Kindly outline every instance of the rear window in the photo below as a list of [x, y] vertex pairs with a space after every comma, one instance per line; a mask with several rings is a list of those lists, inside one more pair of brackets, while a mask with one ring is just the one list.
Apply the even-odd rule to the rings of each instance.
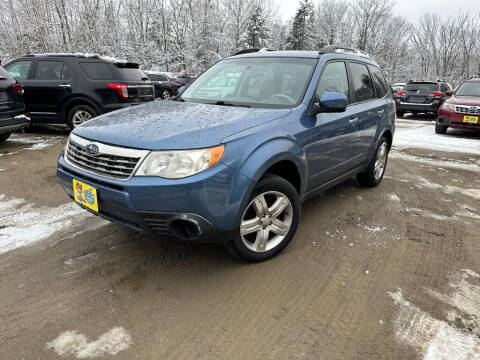
[[129, 81], [140, 81], [145, 78], [149, 78], [143, 73], [143, 71], [138, 68], [118, 68], [121, 74], [123, 79]]
[[406, 91], [438, 91], [440, 86], [436, 83], [410, 83], [406, 85], [405, 86], [403, 90]]
[[349, 65], [352, 79], [353, 89], [353, 96], [352, 103], [357, 103], [374, 99], [374, 89], [372, 81], [366, 65], [357, 63], [350, 63]]
[[0, 76], [5, 78], [8, 79], [12, 79], [11, 75], [1, 66], [0, 67]]
[[80, 62], [79, 64], [81, 68], [85, 73], [87, 77], [93, 80], [111, 80], [114, 78], [112, 74], [109, 69], [108, 64], [101, 62]]
[[383, 98], [388, 92], [388, 87], [386, 83], [385, 79], [380, 69], [374, 66], [369, 66], [369, 70], [370, 70], [374, 85], [376, 92], [376, 97], [379, 98]]

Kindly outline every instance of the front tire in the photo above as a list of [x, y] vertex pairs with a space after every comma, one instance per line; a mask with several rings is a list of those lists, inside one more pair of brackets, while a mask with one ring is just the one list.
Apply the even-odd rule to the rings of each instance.
[[89, 105], [76, 105], [68, 112], [67, 119], [67, 125], [72, 129], [93, 118], [97, 116], [97, 112]]
[[236, 257], [248, 262], [260, 262], [273, 258], [288, 245], [296, 233], [300, 219], [301, 207], [299, 195], [291, 183], [276, 175], [268, 174], [257, 183], [242, 215], [240, 228], [237, 235], [227, 246], [231, 253]]
[[448, 126], [440, 125], [437, 123], [435, 126], [435, 133], [438, 134], [446, 134], [447, 132]]
[[389, 149], [390, 148], [388, 140], [384, 137], [382, 137], [379, 142], [377, 146], [374, 154], [366, 172], [364, 173], [357, 174], [357, 179], [360, 185], [367, 187], [374, 187], [378, 185], [382, 180], [387, 166]]
[[5, 141], [10, 137], [11, 133], [9, 132], [1, 134], [0, 135], [0, 143]]

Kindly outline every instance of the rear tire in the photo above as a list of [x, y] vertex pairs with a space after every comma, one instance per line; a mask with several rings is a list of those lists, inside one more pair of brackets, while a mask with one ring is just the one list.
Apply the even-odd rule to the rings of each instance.
[[10, 137], [11, 133], [9, 132], [1, 134], [0, 135], [0, 143], [5, 141]]
[[67, 125], [72, 129], [81, 124], [97, 116], [98, 115], [95, 109], [88, 105], [76, 105], [68, 111], [67, 120]]
[[227, 244], [227, 248], [235, 257], [247, 262], [261, 262], [272, 258], [282, 251], [290, 242], [296, 233], [300, 219], [301, 207], [299, 195], [293, 185], [286, 180], [276, 175], [267, 174], [259, 181], [254, 189], [240, 220], [241, 225], [235, 238]]
[[165, 90], [162, 90], [161, 94], [161, 98], [165, 100], [169, 99], [171, 98], [171, 94], [169, 90], [167, 89], [163, 89]]
[[382, 180], [385, 173], [388, 160], [388, 155], [390, 146], [388, 140], [384, 137], [382, 137], [377, 145], [374, 155], [371, 160], [366, 172], [357, 174], [357, 179], [360, 185], [367, 187], [374, 187], [378, 185]]
[[402, 111], [396, 111], [396, 116], [399, 118], [403, 118], [403, 117], [405, 113]]
[[448, 126], [440, 125], [437, 123], [435, 126], [435, 133], [438, 134], [446, 134], [447, 132]]

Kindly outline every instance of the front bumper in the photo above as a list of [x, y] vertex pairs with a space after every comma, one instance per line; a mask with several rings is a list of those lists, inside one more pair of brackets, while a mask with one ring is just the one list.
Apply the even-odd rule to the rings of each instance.
[[99, 210], [97, 215], [150, 235], [161, 236], [174, 236], [182, 239], [203, 242], [225, 242], [231, 239], [238, 229], [243, 198], [248, 193], [252, 180], [235, 172], [233, 168], [220, 163], [201, 173], [185, 179], [174, 180], [151, 177], [133, 177], [126, 181], [108, 179], [100, 176], [89, 174], [82, 170], [69, 164], [63, 159], [63, 151], [59, 157], [57, 172], [57, 179], [68, 195], [73, 199], [73, 179], [77, 179], [97, 189]]
[[409, 103], [398, 101], [397, 104], [396, 110], [399, 111], [407, 112], [428, 113], [436, 113], [440, 105], [440, 102], [435, 101], [431, 103], [427, 104], [413, 103]]
[[[439, 116], [436, 122], [440, 125], [446, 126], [454, 128], [464, 128], [469, 129], [480, 130], [480, 123], [476, 124], [464, 123], [463, 121], [465, 114], [460, 114], [453, 111], [448, 111], [441, 109], [439, 113]], [[477, 116], [476, 114], [471, 116]]]

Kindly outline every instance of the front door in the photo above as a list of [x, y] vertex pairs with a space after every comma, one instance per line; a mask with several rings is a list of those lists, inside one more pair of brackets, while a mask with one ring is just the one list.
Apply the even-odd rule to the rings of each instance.
[[[345, 112], [331, 113], [321, 113], [309, 117], [304, 123], [306, 128], [302, 135], [302, 140], [307, 158], [308, 172], [308, 178], [307, 191], [317, 188], [341, 176], [353, 168], [356, 156], [358, 152], [356, 138], [359, 119], [349, 106]], [[346, 65], [344, 61], [334, 61], [326, 65], [318, 83], [314, 101], [318, 101], [324, 92], [336, 92], [344, 94], [349, 97], [349, 86]]]
[[66, 63], [62, 60], [38, 60], [34, 70], [33, 78], [28, 81], [27, 88], [28, 94], [29, 110], [32, 120], [40, 122], [55, 122], [62, 121], [62, 107], [67, 98], [71, 96], [73, 83], [72, 78], [72, 72]]

